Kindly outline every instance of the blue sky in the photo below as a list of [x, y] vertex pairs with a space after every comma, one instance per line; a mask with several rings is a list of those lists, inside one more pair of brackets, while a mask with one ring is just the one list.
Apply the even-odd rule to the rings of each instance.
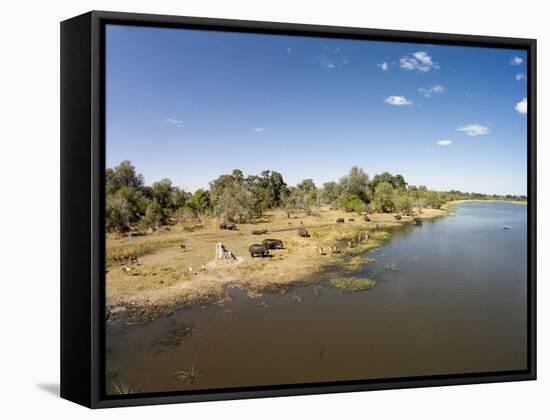
[[188, 191], [208, 186], [208, 182], [238, 167], [246, 174], [256, 174], [265, 169], [280, 171], [288, 184], [293, 185], [305, 178], [313, 178], [318, 186], [345, 175], [352, 165], [359, 165], [371, 176], [384, 171], [402, 174], [410, 184], [441, 190], [455, 189], [497, 194], [525, 194], [527, 182], [527, 109], [522, 100], [527, 96], [525, 51], [355, 40], [122, 26], [107, 27], [106, 102], [106, 134], [107, 166], [111, 167], [125, 160], [131, 160], [149, 184], [166, 176]]

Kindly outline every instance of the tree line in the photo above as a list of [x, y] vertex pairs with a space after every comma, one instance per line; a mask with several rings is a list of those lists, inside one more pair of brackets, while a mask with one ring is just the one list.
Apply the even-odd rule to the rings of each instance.
[[154, 229], [164, 224], [178, 222], [185, 228], [203, 222], [205, 217], [214, 216], [225, 222], [245, 223], [271, 209], [282, 209], [289, 217], [293, 212], [302, 211], [309, 215], [319, 215], [322, 206], [327, 205], [350, 212], [363, 213], [388, 213], [395, 212], [410, 213], [414, 208], [420, 211], [425, 208], [439, 208], [449, 201], [465, 199], [494, 199], [525, 200], [527, 196], [504, 196], [462, 192], [457, 190], [441, 192], [430, 190], [425, 186], [410, 186], [402, 175], [393, 175], [388, 172], [376, 175], [371, 179], [362, 168], [355, 166], [338, 181], [327, 182], [318, 188], [312, 179], [305, 179], [294, 186], [289, 186], [279, 172], [266, 170], [257, 175], [245, 175], [241, 170], [236, 169], [211, 181], [208, 189], [198, 189], [192, 193], [174, 185], [169, 179], [165, 178], [150, 185], [145, 185], [143, 176], [138, 173], [130, 161], [123, 161], [119, 165], [105, 170], [106, 226], [107, 231], [125, 232], [132, 228]]

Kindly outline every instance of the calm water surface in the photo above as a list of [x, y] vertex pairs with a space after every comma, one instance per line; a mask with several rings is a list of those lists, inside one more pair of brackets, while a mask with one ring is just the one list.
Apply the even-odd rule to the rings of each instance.
[[[120, 320], [107, 324], [108, 391], [113, 383], [124, 383], [134, 390], [146, 392], [345, 380], [526, 369], [527, 359], [527, 206], [508, 203], [469, 203], [460, 205], [455, 215], [424, 223], [422, 227], [408, 226], [393, 232], [392, 239], [384, 246], [364, 255], [376, 259], [377, 263], [364, 266], [358, 274], [377, 279], [376, 288], [363, 292], [342, 294], [326, 285], [310, 286], [291, 290], [285, 294], [268, 294], [253, 300], [238, 288], [231, 289], [232, 301], [223, 306], [213, 305], [182, 310], [171, 316], [142, 325], [128, 325]], [[179, 370], [190, 371], [193, 365], [200, 373], [193, 381], [180, 381], [174, 374]]]

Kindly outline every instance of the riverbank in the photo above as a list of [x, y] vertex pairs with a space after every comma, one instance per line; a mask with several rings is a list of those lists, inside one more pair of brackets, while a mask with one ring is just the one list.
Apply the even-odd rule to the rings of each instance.
[[528, 201], [510, 200], [491, 200], [474, 199], [470, 200], [459, 200], [451, 201], [447, 203], [443, 206], [441, 207], [447, 208], [451, 205], [456, 205], [466, 203], [507, 203], [523, 205], [527, 205]]
[[[323, 208], [319, 216], [309, 216], [304, 213], [293, 214], [290, 219], [281, 211], [276, 210], [251, 223], [238, 225], [237, 231], [220, 230], [216, 220], [209, 220], [201, 227], [192, 231], [182, 231], [179, 226], [170, 226], [152, 234], [119, 238], [108, 236], [107, 241], [106, 294], [107, 314], [108, 319], [123, 317], [138, 320], [147, 320], [171, 313], [176, 309], [191, 305], [214, 303], [222, 304], [229, 299], [228, 287], [236, 286], [244, 288], [250, 296], [257, 296], [265, 292], [275, 292], [285, 293], [289, 288], [330, 279], [327, 273], [337, 267], [341, 273], [350, 273], [369, 261], [361, 256], [367, 251], [378, 247], [390, 237], [391, 229], [413, 222], [414, 218], [428, 219], [447, 215], [447, 210], [425, 209], [421, 213], [395, 220], [394, 214], [372, 214], [368, 222], [359, 215]], [[248, 247], [267, 238], [281, 239], [285, 249], [271, 250], [269, 258], [252, 258], [248, 252]], [[216, 242], [220, 242], [238, 258], [232, 262], [214, 260]], [[136, 256], [139, 262], [132, 264], [120, 263], [121, 256]], [[296, 231], [303, 226], [309, 231], [310, 238], [301, 238]], [[263, 235], [253, 235], [252, 230], [267, 229], [268, 233]], [[343, 218], [345, 223], [336, 223], [337, 218]]]

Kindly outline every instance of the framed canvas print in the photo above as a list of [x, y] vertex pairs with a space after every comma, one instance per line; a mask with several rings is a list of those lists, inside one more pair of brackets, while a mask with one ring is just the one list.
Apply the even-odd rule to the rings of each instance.
[[61, 165], [62, 227], [61, 396], [89, 408], [523, 380], [536, 378], [536, 195], [536, 40], [104, 12], [90, 12], [61, 23]]

